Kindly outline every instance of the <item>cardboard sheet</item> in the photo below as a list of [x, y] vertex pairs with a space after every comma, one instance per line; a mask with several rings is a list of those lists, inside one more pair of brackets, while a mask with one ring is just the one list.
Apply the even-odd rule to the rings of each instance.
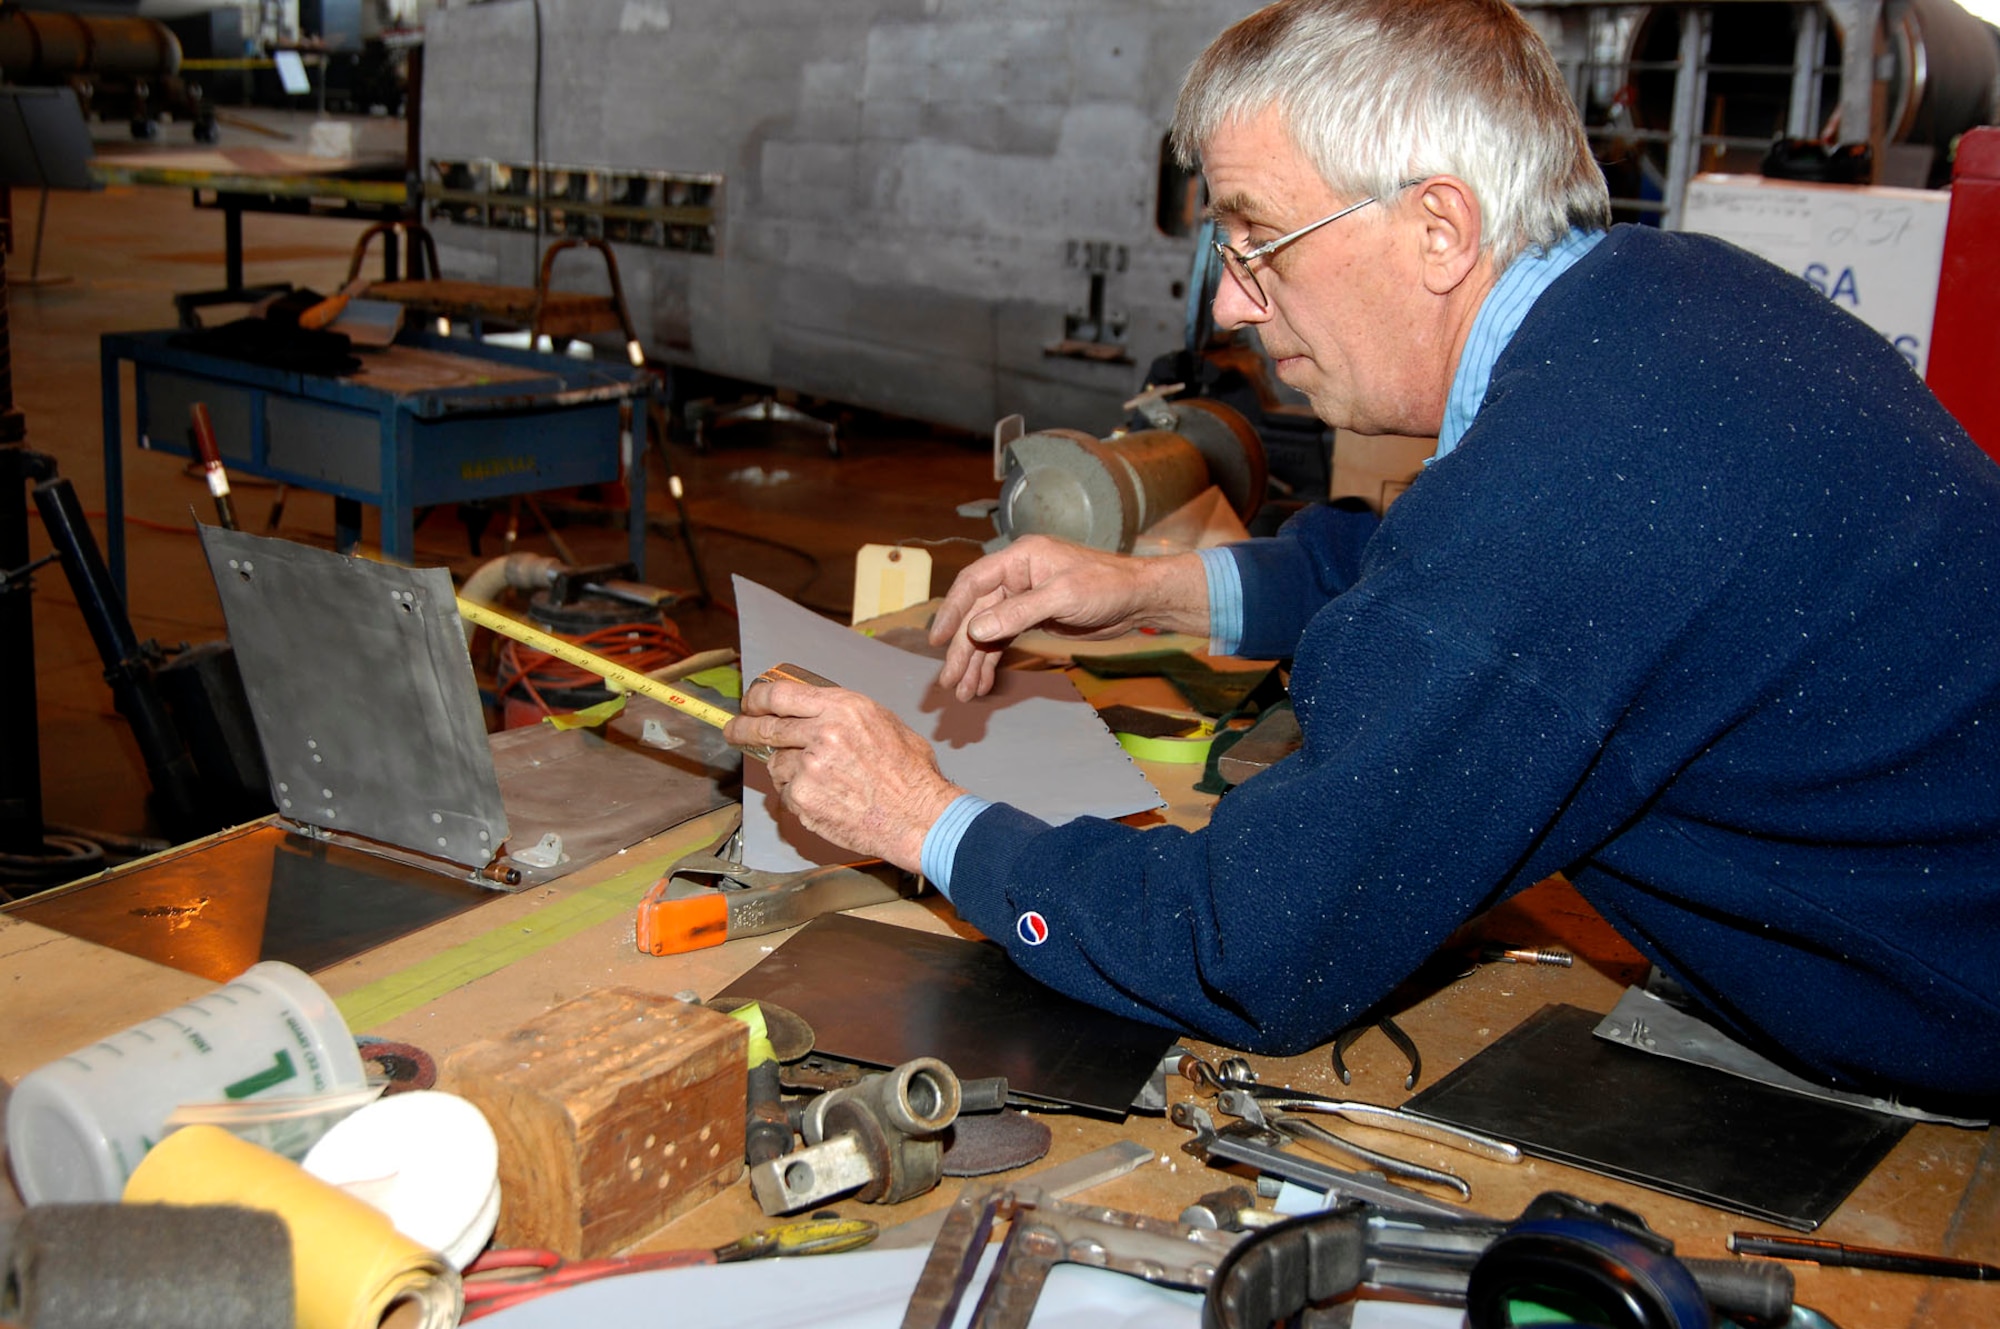
[[[1083, 815], [1117, 817], [1162, 806], [1163, 800], [1063, 674], [1037, 671], [1003, 671], [992, 695], [964, 704], [936, 685], [937, 662], [882, 644], [802, 608], [740, 575], [734, 579], [744, 678], [749, 679], [778, 663], [795, 663], [885, 705], [932, 743], [944, 775], [977, 796], [1010, 804], [1056, 825]], [[785, 871], [855, 861], [855, 855], [806, 831], [779, 803], [762, 762], [745, 762], [743, 844], [746, 865], [760, 870]]]

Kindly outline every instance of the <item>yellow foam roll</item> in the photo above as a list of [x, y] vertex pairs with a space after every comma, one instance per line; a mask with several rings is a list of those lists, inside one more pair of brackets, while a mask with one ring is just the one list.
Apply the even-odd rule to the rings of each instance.
[[148, 1152], [126, 1183], [125, 1202], [195, 1205], [233, 1204], [277, 1213], [291, 1230], [298, 1329], [373, 1329], [392, 1324], [399, 1329], [452, 1329], [463, 1307], [459, 1280], [442, 1258], [399, 1233], [385, 1215], [345, 1191], [314, 1178], [294, 1163], [214, 1126], [198, 1125], [177, 1130]]

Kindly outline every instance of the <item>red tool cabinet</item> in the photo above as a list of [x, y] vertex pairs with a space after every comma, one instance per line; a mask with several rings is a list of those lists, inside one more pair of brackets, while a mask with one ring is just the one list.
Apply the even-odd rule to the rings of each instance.
[[1965, 133], [1958, 147], [1927, 371], [1928, 384], [1987, 454], [2000, 461], [2000, 127], [1979, 127]]

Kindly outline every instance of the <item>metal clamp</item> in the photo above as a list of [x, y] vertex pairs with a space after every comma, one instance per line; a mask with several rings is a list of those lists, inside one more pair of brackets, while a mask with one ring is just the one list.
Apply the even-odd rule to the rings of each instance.
[[1008, 1235], [972, 1313], [970, 1329], [1026, 1329], [1049, 1270], [1059, 1263], [1073, 1263], [1128, 1274], [1159, 1285], [1192, 1290], [1206, 1289], [1224, 1257], [1245, 1234], [1180, 1224], [1110, 1209], [1064, 1204], [1033, 1185], [1018, 1185], [962, 1194], [946, 1219], [907, 1308], [902, 1329], [950, 1329], [996, 1224], [1009, 1223]]
[[679, 954], [720, 944], [727, 940], [789, 929], [828, 913], [915, 896], [921, 891], [921, 880], [880, 859], [780, 874], [749, 869], [742, 862], [736, 829], [709, 850], [685, 857], [651, 887], [638, 906], [635, 937], [638, 949], [653, 955]]

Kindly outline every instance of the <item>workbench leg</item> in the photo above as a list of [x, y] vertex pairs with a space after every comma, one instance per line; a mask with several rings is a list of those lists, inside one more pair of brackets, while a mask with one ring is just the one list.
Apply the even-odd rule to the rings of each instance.
[[106, 529], [105, 546], [109, 575], [121, 602], [129, 606], [130, 598], [125, 579], [125, 543], [123, 525], [122, 475], [122, 415], [120, 375], [120, 360], [117, 354], [100, 342], [100, 360]]
[[232, 294], [242, 291], [244, 286], [243, 257], [243, 234], [242, 209], [223, 201], [225, 229], [225, 289]]
[[414, 418], [402, 411], [386, 412], [382, 420], [382, 481], [379, 511], [382, 549], [387, 561], [405, 566], [414, 565], [414, 513], [411, 501], [414, 490]]
[[646, 578], [647, 513], [646, 509], [649, 413], [645, 408], [646, 398], [630, 398], [631, 434], [622, 460], [628, 494], [628, 534], [629, 556], [637, 571], [637, 580], [643, 583]]

